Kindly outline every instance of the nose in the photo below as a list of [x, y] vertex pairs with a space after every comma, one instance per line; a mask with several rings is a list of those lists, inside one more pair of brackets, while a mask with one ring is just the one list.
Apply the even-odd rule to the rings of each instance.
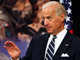
[[44, 21], [44, 25], [48, 25], [48, 20], [46, 18]]

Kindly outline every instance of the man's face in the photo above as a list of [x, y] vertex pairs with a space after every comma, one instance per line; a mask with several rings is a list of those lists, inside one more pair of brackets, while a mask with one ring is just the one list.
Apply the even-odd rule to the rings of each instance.
[[51, 7], [50, 8], [46, 8], [42, 10], [42, 17], [44, 21], [44, 25], [47, 30], [48, 33], [55, 35], [59, 33], [63, 27], [63, 25], [62, 20], [60, 15], [59, 17], [56, 13], [55, 8]]

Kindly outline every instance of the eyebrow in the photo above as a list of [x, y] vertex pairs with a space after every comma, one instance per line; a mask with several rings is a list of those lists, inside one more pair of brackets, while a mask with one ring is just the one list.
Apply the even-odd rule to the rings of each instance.
[[[47, 16], [46, 18], [53, 18], [51, 16]], [[44, 19], [43, 15], [42, 18]]]
[[49, 18], [53, 18], [51, 16], [47, 16], [49, 17], [45, 17], [49, 19]]

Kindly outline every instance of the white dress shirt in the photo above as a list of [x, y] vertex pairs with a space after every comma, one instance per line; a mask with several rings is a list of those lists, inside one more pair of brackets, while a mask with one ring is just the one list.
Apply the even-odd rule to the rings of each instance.
[[[61, 32], [56, 35], [58, 37], [55, 39], [55, 43], [54, 54], [54, 56], [56, 52], [64, 38], [67, 32], [67, 31], [66, 27], [65, 29], [61, 31]], [[46, 55], [47, 50], [50, 43], [53, 37], [54, 36], [50, 34], [50, 36], [47, 43], [45, 54]]]

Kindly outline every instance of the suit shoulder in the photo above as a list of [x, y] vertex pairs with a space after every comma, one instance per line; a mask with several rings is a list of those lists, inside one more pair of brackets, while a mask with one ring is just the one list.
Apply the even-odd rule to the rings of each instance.
[[74, 43], [75, 42], [76, 45], [80, 46], [80, 37], [79, 37], [75, 35], [74, 34], [72, 39]]
[[35, 39], [39, 39], [44, 38], [49, 36], [49, 34], [47, 32], [46, 34], [40, 35], [36, 37], [32, 38]]
[[80, 37], [79, 37], [75, 35], [73, 35], [73, 38], [79, 40], [80, 42]]

